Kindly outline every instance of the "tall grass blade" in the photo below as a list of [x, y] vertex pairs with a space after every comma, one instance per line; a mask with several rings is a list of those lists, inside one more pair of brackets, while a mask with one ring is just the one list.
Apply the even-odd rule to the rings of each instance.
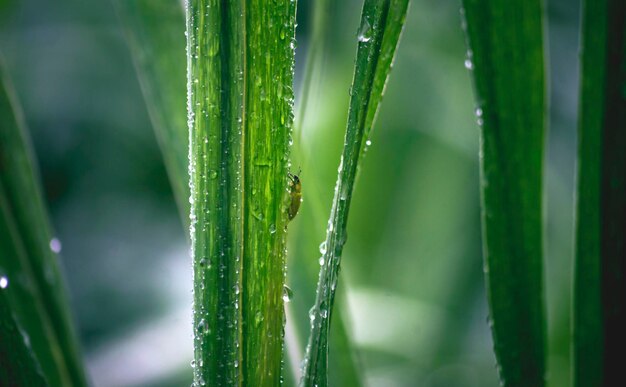
[[[8, 298], [2, 290], [3, 282], [0, 282], [0, 361], [2, 365], [0, 368], [0, 380], [4, 384], [8, 385], [40, 387], [48, 385], [42, 373], [40, 365], [34, 357], [33, 352], [25, 338], [23, 333], [13, 315]], [[1, 276], [0, 281], [3, 281]]]
[[185, 40], [184, 36], [185, 22], [182, 5], [179, 0], [114, 0], [118, 15], [123, 24], [130, 50], [153, 127], [161, 150], [177, 204], [184, 223], [188, 225], [189, 205], [188, 139], [185, 97], [186, 88]]
[[591, 1], [586, 0], [583, 9], [581, 93], [580, 97], [576, 253], [574, 300], [574, 333], [573, 352], [574, 386], [608, 386], [623, 378], [623, 353], [626, 343], [623, 331], [626, 323], [626, 95], [626, 2], [613, 0]]
[[501, 382], [507, 386], [544, 386], [545, 358], [545, 320], [543, 286], [542, 229], [542, 184], [544, 149], [545, 103], [543, 44], [543, 8], [541, 0], [463, 0], [465, 23], [469, 49], [465, 66], [473, 71], [476, 100], [476, 115], [481, 131], [481, 186], [485, 272], [490, 310], [490, 321]]
[[274, 386], [280, 384], [284, 317], [283, 292], [285, 270], [285, 239], [286, 235], [288, 163], [293, 101], [293, 61], [295, 40], [295, 2], [288, 0], [269, 2], [257, 0], [223, 2], [203, 0], [190, 0], [187, 4], [188, 111], [190, 143], [191, 209], [191, 236], [194, 265], [194, 379], [196, 384]]
[[[312, 8], [312, 25], [310, 42], [308, 47], [303, 79], [300, 89], [300, 96], [296, 99], [297, 105], [294, 125], [295, 139], [294, 159], [297, 160], [300, 153], [300, 164], [306, 172], [311, 160], [310, 149], [305, 148], [305, 144], [302, 140], [303, 133], [306, 129], [308, 115], [319, 100], [320, 85], [323, 76], [328, 54], [328, 44], [333, 30], [328, 28], [332, 16], [336, 11], [338, 3], [330, 0], [313, 1]], [[354, 345], [349, 334], [346, 320], [341, 313], [335, 314], [330, 343], [329, 355], [337, 372], [330, 372], [329, 381], [330, 385], [355, 386], [362, 385], [361, 374]], [[318, 269], [309, 270], [310, 266], [301, 264], [290, 267], [290, 277], [298, 282], [297, 277], [301, 277], [306, 274], [300, 281], [307, 281], [318, 276]], [[308, 331], [309, 324], [305, 322], [299, 325], [297, 332]], [[292, 252], [292, 256], [302, 256], [297, 252], [305, 247], [300, 243]], [[290, 365], [297, 368], [297, 379], [300, 379], [300, 360], [297, 364]], [[320, 220], [326, 215], [317, 210]], [[323, 221], [315, 223], [314, 227], [323, 225]], [[311, 294], [311, 300], [308, 305], [314, 301], [315, 294]], [[310, 297], [301, 293], [300, 297]], [[298, 340], [302, 335], [294, 335]]]
[[368, 142], [367, 139], [379, 105], [404, 23], [408, 6], [408, 0], [366, 0], [364, 3], [360, 27], [358, 33], [358, 46], [354, 77], [352, 86], [347, 128], [334, 198], [325, 241], [322, 245], [320, 262], [321, 266], [315, 303], [310, 312], [311, 330], [305, 357], [305, 363], [301, 383], [305, 386], [328, 386], [328, 339], [333, 306], [343, 248], [347, 238], [347, 222], [349, 209], [360, 158], [364, 152]]
[[37, 171], [33, 160], [32, 147], [26, 132], [24, 119], [3, 65], [0, 60], [0, 275], [6, 278], [8, 285], [3, 291], [18, 322], [30, 339], [31, 346], [46, 378], [53, 385], [85, 386], [85, 377], [67, 302], [63, 279], [58, 266], [57, 253], [60, 246], [58, 240], [53, 239], [50, 226], [37, 177]]

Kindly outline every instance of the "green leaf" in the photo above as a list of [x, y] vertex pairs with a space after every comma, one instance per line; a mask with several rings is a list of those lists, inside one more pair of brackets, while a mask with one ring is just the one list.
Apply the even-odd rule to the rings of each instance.
[[186, 91], [185, 58], [185, 21], [180, 0], [115, 0], [116, 9], [124, 27], [130, 50], [153, 127], [161, 150], [177, 204], [184, 224], [188, 225], [189, 212], [188, 131], [186, 117], [185, 95]]
[[[317, 0], [312, 3], [311, 34], [310, 42], [306, 54], [306, 61], [303, 78], [297, 105], [294, 127], [295, 137], [295, 150], [292, 160], [298, 160], [299, 154], [302, 160], [295, 165], [302, 165], [304, 170], [308, 170], [311, 158], [310, 149], [304, 149], [305, 144], [301, 139], [307, 123], [307, 114], [315, 103], [319, 102], [319, 86], [322, 81], [328, 53], [327, 45], [332, 35], [332, 29], [328, 27], [332, 13], [336, 12], [338, 3], [330, 0]], [[342, 313], [334, 314], [334, 321], [330, 342], [329, 355], [334, 365], [329, 374], [329, 381], [330, 385], [347, 386], [362, 386], [361, 374], [354, 345], [348, 332], [346, 320]], [[313, 268], [309, 265], [299, 264], [289, 268], [289, 275], [293, 282], [308, 281], [314, 281], [318, 274], [317, 265]], [[292, 256], [303, 256], [298, 252], [308, 247], [304, 244], [299, 243], [291, 250]], [[325, 215], [320, 211], [316, 211], [318, 221], [310, 227], [324, 227], [323, 219]], [[309, 323], [303, 320], [303, 324], [299, 324], [297, 331], [302, 332], [308, 331]], [[296, 364], [288, 358], [290, 366], [299, 369], [293, 373], [299, 376], [300, 360]], [[310, 293], [310, 301], [301, 301], [301, 304], [308, 305], [314, 302], [315, 294]], [[299, 339], [297, 347], [301, 347], [302, 335], [294, 335], [295, 339]], [[300, 297], [304, 297], [308, 300], [309, 294], [301, 294]], [[320, 206], [312, 207], [317, 210]]]
[[0, 310], [0, 358], [2, 362], [0, 369], [0, 380], [3, 384], [21, 386], [31, 386], [35, 387], [48, 385], [43, 375], [39, 364], [33, 356], [33, 352], [24, 336], [24, 335], [12, 313], [9, 302], [4, 290], [8, 283], [6, 278], [0, 276]]
[[54, 245], [60, 243], [53, 239], [35, 168], [30, 141], [27, 135], [23, 117], [3, 65], [0, 60], [0, 252], [0, 274], [6, 277], [11, 285], [6, 291], [6, 297], [17, 321], [29, 337], [36, 357], [48, 381], [53, 385], [85, 385], [85, 377], [67, 303], [64, 282], [59, 269]]
[[358, 36], [358, 48], [348, 116], [348, 120], [343, 152], [325, 241], [322, 246], [321, 266], [315, 303], [310, 312], [311, 330], [305, 357], [305, 363], [301, 383], [305, 386], [328, 386], [328, 339], [342, 252], [347, 238], [347, 226], [348, 214], [360, 159], [367, 145], [367, 138], [376, 115], [404, 23], [408, 6], [408, 0], [365, 0]]
[[191, 195], [191, 236], [194, 267], [194, 379], [197, 384], [275, 386], [280, 384], [284, 317], [283, 292], [285, 272], [285, 248], [287, 213], [288, 156], [292, 121], [295, 20], [295, 1], [278, 0], [271, 3], [259, 0], [221, 2], [205, 0], [192, 0], [187, 3], [187, 43], [189, 110]]
[[626, 248], [624, 231], [626, 227], [626, 6], [622, 0], [584, 1], [583, 14], [579, 131], [577, 215], [574, 320], [574, 385], [579, 386], [593, 386], [610, 385], [623, 377], [623, 349], [626, 345], [623, 332], [626, 321], [625, 279], [626, 271]]
[[544, 149], [545, 99], [543, 44], [543, 8], [541, 0], [463, 0], [469, 49], [465, 67], [473, 70], [476, 99], [476, 116], [481, 129], [481, 178], [483, 233], [486, 281], [495, 351], [502, 383], [507, 386], [542, 386], [545, 382], [545, 320], [543, 287], [542, 230], [542, 184]]

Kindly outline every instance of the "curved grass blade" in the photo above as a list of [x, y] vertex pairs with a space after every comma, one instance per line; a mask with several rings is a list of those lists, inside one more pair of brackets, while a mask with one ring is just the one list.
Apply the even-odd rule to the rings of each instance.
[[544, 386], [545, 315], [543, 298], [542, 221], [542, 182], [544, 149], [545, 103], [543, 44], [543, 8], [540, 0], [463, 0], [469, 50], [465, 66], [473, 70], [475, 92], [477, 101], [476, 114], [481, 130], [481, 186], [485, 272], [494, 344], [501, 382], [507, 386]]
[[[307, 114], [319, 98], [319, 84], [323, 75], [328, 53], [327, 46], [332, 31], [328, 27], [330, 17], [337, 9], [337, 2], [328, 0], [313, 1], [311, 36], [304, 70], [304, 74], [297, 105], [294, 124], [296, 157], [300, 154], [303, 170], [307, 170], [310, 163], [310, 149], [304, 149], [302, 138], [307, 120]], [[353, 386], [362, 386], [362, 381], [355, 347], [347, 330], [346, 322], [342, 314], [338, 313], [334, 317], [333, 332], [331, 336], [330, 356], [337, 371], [329, 374], [329, 381], [330, 385]], [[309, 265], [297, 264], [290, 268], [290, 273], [298, 277], [303, 277], [301, 281], [306, 281], [318, 275], [317, 269], [309, 270]], [[296, 381], [300, 379], [301, 371], [301, 362], [294, 363], [292, 358], [288, 358], [290, 367], [295, 368]], [[299, 326], [297, 332], [305, 332], [308, 328], [308, 324]], [[303, 336], [294, 334], [295, 340], [299, 339], [297, 347], [301, 348], [300, 341]], [[309, 305], [314, 301], [314, 294], [311, 294]], [[318, 212], [320, 221], [325, 216]], [[296, 252], [292, 252], [294, 257], [301, 256]], [[319, 224], [323, 225], [323, 221], [314, 223]], [[302, 244], [295, 249], [302, 249]], [[299, 352], [298, 356], [302, 356]]]
[[33, 356], [33, 352], [25, 338], [24, 335], [12, 313], [9, 301], [5, 294], [3, 289], [8, 286], [6, 277], [0, 277], [0, 359], [2, 362], [0, 369], [0, 380], [4, 384], [8, 385], [40, 387], [48, 385], [42, 373], [40, 365]]
[[186, 89], [185, 60], [185, 41], [184, 37], [185, 23], [183, 9], [179, 0], [115, 0], [116, 9], [124, 27], [130, 50], [153, 127], [163, 155], [164, 161], [183, 223], [188, 225], [189, 205], [188, 138], [185, 98]]
[[58, 266], [56, 250], [58, 242], [53, 239], [39, 185], [36, 178], [37, 172], [33, 161], [32, 148], [26, 133], [25, 124], [2, 63], [0, 63], [0, 213], [0, 226], [3, 230], [0, 236], [0, 271], [13, 285], [6, 294], [19, 322], [30, 338], [34, 352], [48, 381], [53, 385], [68, 385], [81, 386], [86, 384], [85, 377], [68, 307], [63, 279]]
[[194, 380], [197, 385], [240, 385], [273, 386], [280, 384], [284, 311], [282, 296], [285, 273], [285, 243], [287, 216], [287, 175], [293, 100], [293, 66], [295, 27], [295, 1], [278, 0], [271, 3], [259, 0], [216, 1], [192, 0], [187, 3], [188, 112], [190, 143], [191, 207], [191, 235], [194, 266]]
[[607, 0], [595, 1], [586, 0], [583, 9], [581, 93], [580, 97], [577, 224], [576, 245], [573, 358], [574, 362], [574, 386], [607, 386], [623, 378], [623, 350], [626, 346], [623, 330], [626, 325], [626, 233], [626, 96], [626, 4], [622, 1]]
[[358, 35], [358, 46], [345, 141], [326, 237], [322, 250], [321, 266], [315, 303], [310, 312], [311, 330], [305, 357], [305, 363], [301, 382], [302, 386], [328, 386], [328, 339], [333, 306], [343, 248], [347, 237], [347, 222], [349, 209], [360, 158], [364, 152], [367, 143], [366, 139], [371, 129], [391, 66], [405, 19], [409, 0], [365, 0]]

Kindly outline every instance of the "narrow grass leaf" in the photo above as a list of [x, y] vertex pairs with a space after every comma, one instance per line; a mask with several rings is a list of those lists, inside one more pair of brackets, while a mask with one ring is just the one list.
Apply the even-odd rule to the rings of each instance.
[[626, 91], [626, 2], [613, 0], [587, 1], [583, 5], [580, 109], [579, 128], [578, 176], [574, 319], [573, 365], [575, 386], [608, 386], [623, 378], [623, 351], [626, 346], [626, 340], [623, 331], [626, 324], [626, 168]]
[[[319, 0], [312, 3], [311, 37], [306, 54], [306, 61], [300, 95], [297, 99], [297, 105], [294, 125], [295, 139], [295, 156], [301, 155], [300, 164], [304, 170], [308, 170], [307, 166], [310, 165], [310, 149], [304, 149], [305, 143], [301, 140], [307, 121], [307, 115], [319, 99], [319, 86], [322, 81], [328, 53], [328, 42], [332, 35], [332, 29], [328, 28], [331, 17], [336, 11], [338, 3], [330, 0]], [[337, 372], [330, 372], [329, 381], [330, 385], [353, 386], [361, 386], [362, 382], [355, 347], [348, 332], [348, 328], [342, 313], [334, 314], [334, 320], [330, 342], [329, 355]], [[318, 274], [317, 269], [308, 271], [309, 265], [298, 265], [290, 269], [290, 276], [296, 271], [305, 271], [308, 276], [302, 280], [314, 279]], [[293, 374], [301, 375], [299, 360], [297, 364], [288, 364], [298, 369]], [[308, 330], [308, 323], [297, 330], [299, 332], [304, 332]], [[303, 340], [300, 335], [294, 335], [296, 339]], [[295, 273], [296, 277], [306, 273]], [[297, 250], [293, 256], [298, 256]], [[324, 216], [320, 213], [320, 220]], [[295, 248], [302, 249], [302, 245]], [[299, 340], [297, 347], [301, 347]]]
[[275, 386], [280, 384], [284, 317], [283, 292], [285, 272], [285, 242], [287, 218], [287, 175], [293, 104], [293, 63], [295, 40], [295, 1], [278, 0], [271, 3], [259, 0], [220, 2], [204, 0], [190, 0], [187, 4], [188, 112], [190, 147], [191, 205], [190, 226], [194, 267], [194, 380], [197, 385], [240, 385]]
[[354, 76], [352, 85], [347, 127], [344, 145], [326, 238], [320, 249], [322, 256], [319, 261], [321, 265], [315, 303], [310, 312], [311, 330], [305, 357], [305, 361], [301, 384], [305, 386], [328, 386], [328, 340], [331, 319], [343, 248], [347, 238], [347, 223], [350, 204], [360, 159], [368, 143], [366, 140], [374, 120], [384, 89], [405, 19], [409, 0], [366, 0], [364, 3], [360, 27], [358, 31], [358, 45]]
[[541, 0], [464, 0], [464, 20], [469, 48], [465, 66], [473, 72], [476, 101], [476, 117], [481, 130], [481, 179], [483, 238], [486, 283], [490, 309], [490, 321], [501, 382], [507, 386], [544, 386], [545, 360], [545, 320], [543, 286], [542, 229], [542, 185], [544, 150], [545, 96], [543, 46], [543, 8]]
[[179, 0], [114, 0], [119, 17], [122, 22], [152, 124], [163, 155], [164, 161], [178, 207], [184, 223], [188, 225], [189, 205], [188, 140], [185, 97], [186, 89], [185, 36], [185, 21], [182, 4]]
[[0, 60], [0, 252], [0, 275], [4, 277], [9, 285], [4, 291], [18, 322], [30, 339], [33, 350], [48, 381], [53, 385], [85, 386], [85, 378], [77, 343], [70, 316], [63, 279], [58, 266], [57, 255], [60, 245], [59, 241], [53, 238], [38, 180], [30, 142], [28, 138], [22, 113], [3, 65]]
[[33, 352], [17, 322], [12, 312], [9, 301], [3, 290], [8, 284], [6, 278], [0, 277], [0, 358], [2, 365], [0, 368], [0, 382], [7, 385], [40, 387], [48, 385], [44, 377], [39, 364], [33, 355]]

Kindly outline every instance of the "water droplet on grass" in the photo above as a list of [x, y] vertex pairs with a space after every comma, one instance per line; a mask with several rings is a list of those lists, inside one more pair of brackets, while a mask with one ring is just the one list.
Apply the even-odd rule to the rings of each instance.
[[323, 241], [319, 246], [319, 250], [321, 254], [326, 254], [327, 250], [327, 246], [326, 241]]
[[290, 302], [293, 296], [293, 291], [286, 285], [283, 286], [283, 291], [282, 298], [285, 303]]
[[367, 20], [364, 20], [364, 21], [361, 26], [358, 33], [358, 41], [361, 42], [367, 42], [371, 40], [373, 32], [373, 30]]

